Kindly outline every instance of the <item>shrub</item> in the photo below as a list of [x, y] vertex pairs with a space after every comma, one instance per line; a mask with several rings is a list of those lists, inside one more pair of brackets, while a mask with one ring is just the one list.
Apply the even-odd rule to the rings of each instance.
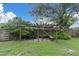
[[58, 39], [69, 40], [71, 38], [69, 34], [67, 32], [63, 31], [58, 31], [56, 32], [55, 33], [54, 31], [53, 36]]

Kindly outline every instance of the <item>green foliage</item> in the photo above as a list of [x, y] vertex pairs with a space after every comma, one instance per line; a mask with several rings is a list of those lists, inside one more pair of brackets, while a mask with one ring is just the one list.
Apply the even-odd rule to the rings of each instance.
[[[31, 30], [28, 30], [24, 32], [22, 32], [22, 35], [28, 38], [35, 38], [36, 37], [35, 32], [33, 29], [29, 29]], [[24, 30], [23, 29], [23, 31], [24, 31]], [[24, 35], [24, 33], [25, 33], [25, 34]]]
[[71, 39], [70, 35], [66, 32], [64, 31], [56, 31], [58, 32], [54, 32], [53, 35], [55, 38], [60, 39], [67, 40]]
[[0, 25], [1, 27], [0, 28], [10, 30], [8, 31], [12, 34], [10, 35], [14, 37], [12, 38], [16, 37], [16, 39], [19, 39], [20, 31], [21, 29], [21, 33], [22, 39], [23, 39], [27, 37], [30, 37], [32, 33], [32, 31], [26, 30], [25, 26], [26, 27], [28, 27], [32, 25], [31, 23], [23, 20], [19, 17], [17, 17], [13, 19], [8, 21], [8, 23], [4, 23]]
[[52, 21], [57, 25], [58, 25], [60, 29], [61, 30], [57, 32], [57, 36], [55, 36], [56, 33], [52, 35], [54, 36], [58, 38], [56, 39], [62, 39], [66, 40], [70, 38], [68, 34], [68, 33], [61, 31], [62, 28], [64, 30], [69, 28], [74, 22], [75, 21], [72, 16], [74, 15], [74, 11], [75, 12], [77, 13], [79, 10], [78, 5], [79, 7], [79, 4], [69, 4], [61, 3], [59, 4], [36, 4], [38, 5], [34, 8], [33, 8], [31, 13], [35, 18], [36, 16], [36, 22], [37, 20], [37, 19], [45, 17], [49, 17], [51, 21]]
[[[16, 18], [11, 22], [12, 21], [8, 22], [13, 24], [12, 27], [14, 29], [9, 30], [11, 31], [11, 33], [13, 33], [17, 36], [19, 37], [20, 31], [21, 29], [21, 37], [22, 39], [29, 38], [31, 35], [32, 34], [31, 31], [28, 30], [24, 27], [28, 27], [31, 26], [31, 23], [25, 21], [20, 18]], [[10, 29], [11, 26], [9, 25], [10, 26], [9, 29]]]
[[73, 21], [71, 15], [72, 17], [75, 13], [73, 12], [76, 12], [76, 14], [79, 10], [78, 5], [79, 7], [79, 4], [72, 4], [74, 3], [71, 4], [67, 3], [69, 4], [63, 3], [60, 3], [56, 4], [37, 4], [37, 6], [36, 7], [32, 9], [31, 14], [37, 18], [37, 19], [45, 17], [49, 17], [49, 18], [53, 20], [51, 21], [56, 21], [57, 23], [55, 24], [58, 24], [61, 28], [66, 27], [68, 27], [73, 24]]
[[68, 28], [74, 23], [75, 19], [70, 16], [69, 15], [65, 13], [63, 16], [63, 20], [61, 24], [62, 24], [63, 27]]

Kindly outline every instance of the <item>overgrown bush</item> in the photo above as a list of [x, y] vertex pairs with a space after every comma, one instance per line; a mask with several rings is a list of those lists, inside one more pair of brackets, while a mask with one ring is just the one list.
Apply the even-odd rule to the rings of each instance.
[[56, 39], [57, 38], [58, 39], [69, 40], [71, 38], [69, 34], [67, 32], [63, 31], [56, 31], [58, 32], [54, 32], [53, 35], [55, 38]]

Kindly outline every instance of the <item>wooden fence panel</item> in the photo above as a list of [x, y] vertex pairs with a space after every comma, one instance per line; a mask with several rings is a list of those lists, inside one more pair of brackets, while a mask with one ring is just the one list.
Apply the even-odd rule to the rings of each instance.
[[10, 40], [9, 39], [9, 31], [7, 30], [0, 30], [0, 41]]

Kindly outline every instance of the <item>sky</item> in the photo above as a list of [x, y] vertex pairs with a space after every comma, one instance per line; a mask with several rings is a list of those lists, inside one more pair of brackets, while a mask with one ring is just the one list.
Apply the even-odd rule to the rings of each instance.
[[76, 21], [68, 28], [79, 28], [79, 12], [77, 15], [76, 13], [73, 17], [77, 19], [77, 21]]
[[[9, 21], [7, 20], [13, 19], [15, 17], [20, 17], [24, 20], [33, 22], [31, 21], [33, 21], [33, 18], [29, 12], [33, 9], [31, 8], [33, 8], [37, 5], [35, 4], [31, 3], [33, 4], [25, 3], [17, 3], [19, 4], [15, 3], [6, 3], [4, 4], [0, 4], [0, 23], [4, 23]], [[76, 14], [72, 17], [76, 17], [78, 19], [74, 24], [70, 26], [70, 28], [79, 27], [79, 14]]]
[[[21, 17], [23, 20], [26, 20], [26, 21], [32, 21], [33, 18], [30, 13], [29, 13], [33, 7], [35, 7], [35, 4], [19, 3], [18, 5], [17, 3], [6, 3], [6, 4], [0, 4], [0, 15], [2, 17], [2, 20], [0, 22], [5, 22], [9, 20], [7, 18], [11, 19], [15, 17]], [[6, 21], [5, 20], [6, 19]], [[8, 17], [7, 16], [8, 16]], [[4, 18], [4, 19], [3, 19]]]

